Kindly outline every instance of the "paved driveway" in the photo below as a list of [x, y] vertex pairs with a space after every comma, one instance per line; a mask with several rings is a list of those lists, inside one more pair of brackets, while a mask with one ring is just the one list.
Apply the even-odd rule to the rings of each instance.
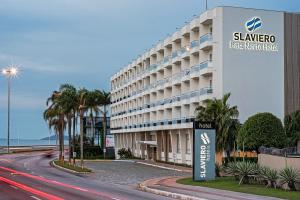
[[191, 175], [190, 173], [180, 172], [149, 166], [144, 165], [132, 162], [124, 161], [118, 161], [104, 162], [98, 161], [100, 162], [86, 162], [86, 166], [94, 171], [92, 177], [101, 181], [110, 183], [126, 185], [135, 185], [149, 179], [166, 176], [187, 176]]

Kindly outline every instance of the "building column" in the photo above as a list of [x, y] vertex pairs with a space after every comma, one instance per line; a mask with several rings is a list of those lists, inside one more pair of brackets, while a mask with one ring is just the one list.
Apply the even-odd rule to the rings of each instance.
[[157, 143], [156, 152], [157, 155], [156, 156], [157, 160], [161, 160], [162, 144], [162, 133], [161, 131], [157, 131], [156, 134], [156, 139]]
[[186, 148], [186, 137], [187, 133], [186, 129], [182, 129], [184, 130], [180, 130], [180, 139], [181, 155], [181, 159], [182, 163], [184, 163], [185, 165], [186, 161], [186, 153], [187, 155]]

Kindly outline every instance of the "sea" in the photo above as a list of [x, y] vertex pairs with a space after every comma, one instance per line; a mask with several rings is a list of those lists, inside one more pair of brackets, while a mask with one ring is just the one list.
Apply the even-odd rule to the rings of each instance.
[[[10, 139], [10, 146], [30, 146], [47, 145], [56, 145], [56, 140], [48, 140], [30, 139]], [[7, 139], [0, 138], [0, 148], [1, 146], [3, 147], [7, 146]], [[64, 140], [65, 144], [68, 144], [68, 141]]]

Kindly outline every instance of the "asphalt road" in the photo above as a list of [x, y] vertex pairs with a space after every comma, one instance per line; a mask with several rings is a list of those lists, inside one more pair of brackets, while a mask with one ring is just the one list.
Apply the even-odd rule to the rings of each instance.
[[0, 155], [0, 200], [24, 200], [43, 199], [60, 200], [64, 199], [77, 200], [90, 200], [94, 199], [117, 200], [146, 200], [169, 199], [164, 197], [136, 190], [134, 185], [119, 184], [116, 182], [106, 182], [100, 179], [98, 173], [86, 175], [76, 175], [56, 169], [50, 166], [49, 163], [51, 159], [44, 158], [42, 152], [37, 153], [12, 154], [8, 155]]

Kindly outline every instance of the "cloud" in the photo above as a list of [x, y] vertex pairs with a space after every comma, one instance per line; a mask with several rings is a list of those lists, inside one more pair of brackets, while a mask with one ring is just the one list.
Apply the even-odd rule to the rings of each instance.
[[[45, 98], [37, 96], [29, 96], [25, 94], [12, 94], [11, 97], [11, 108], [15, 110], [33, 110], [45, 108]], [[0, 98], [0, 109], [7, 109], [7, 95], [1, 95]]]
[[3, 67], [10, 65], [16, 65], [19, 69], [20, 67], [20, 71], [26, 71], [26, 69], [41, 72], [51, 72], [55, 73], [55, 72], [59, 73], [63, 73], [72, 72], [76, 71], [76, 67], [75, 69], [73, 68], [71, 69], [65, 66], [60, 65], [56, 64], [49, 64], [49, 61], [43, 61], [37, 62], [33, 61], [30, 59], [19, 56], [9, 54], [1, 53], [0, 54], [0, 66]]

